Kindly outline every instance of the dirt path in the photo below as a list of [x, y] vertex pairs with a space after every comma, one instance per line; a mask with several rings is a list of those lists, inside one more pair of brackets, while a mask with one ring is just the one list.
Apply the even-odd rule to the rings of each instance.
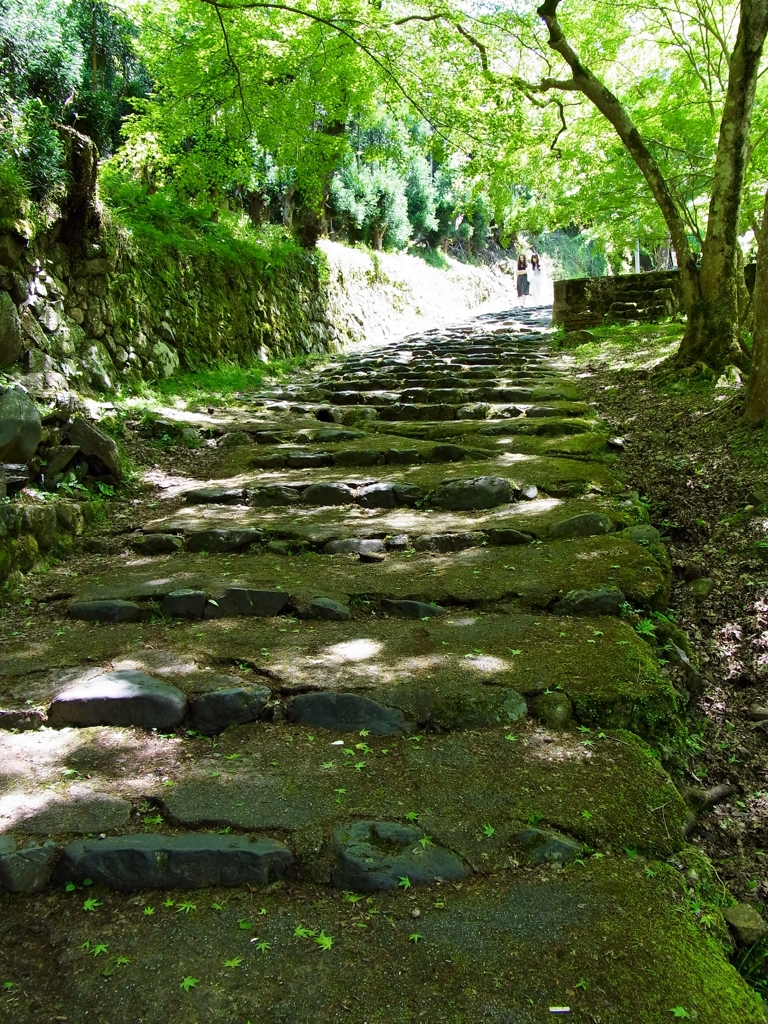
[[517, 310], [407, 339], [385, 349], [347, 356], [268, 394], [241, 395], [228, 413], [177, 419], [168, 429], [205, 429], [213, 443], [181, 459], [167, 449], [142, 502], [117, 508], [111, 533], [87, 538], [90, 553], [30, 579], [30, 605], [7, 633], [0, 677], [0, 707], [17, 730], [0, 732], [0, 883], [24, 891], [0, 894], [0, 998], [3, 1021], [92, 1021], [104, 1024], [215, 1022], [543, 1022], [561, 1014], [574, 1021], [654, 1024], [677, 1017], [722, 1024], [763, 1020], [761, 1009], [725, 958], [728, 933], [719, 908], [733, 901], [684, 838], [690, 813], [655, 752], [678, 741], [685, 702], [684, 638], [658, 616], [653, 620], [678, 651], [678, 669], [664, 671], [636, 626], [666, 607], [671, 580], [668, 556], [623, 477], [605, 431], [547, 346], [544, 311]]

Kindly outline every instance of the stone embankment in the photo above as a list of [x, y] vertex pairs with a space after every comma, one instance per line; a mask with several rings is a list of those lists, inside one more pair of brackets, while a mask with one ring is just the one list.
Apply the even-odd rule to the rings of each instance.
[[[342, 359], [209, 418], [220, 444], [200, 450], [195, 476], [154, 472], [156, 491], [134, 510], [131, 527], [90, 537], [103, 554], [60, 566], [34, 582], [31, 629], [9, 636], [0, 676], [0, 705], [13, 731], [0, 732], [4, 792], [0, 804], [0, 912], [0, 975], [6, 987], [2, 1018], [13, 1024], [50, 1014], [115, 1023], [141, 1021], [543, 1021], [558, 1013], [586, 1021], [662, 1023], [675, 1015], [717, 1024], [763, 1021], [762, 1010], [728, 961], [727, 895], [686, 837], [691, 813], [662, 762], [679, 744], [688, 689], [697, 682], [682, 633], [664, 616], [670, 579], [666, 550], [622, 480], [607, 434], [547, 348], [543, 312], [486, 317]], [[668, 665], [661, 666], [643, 620], [652, 619]]]

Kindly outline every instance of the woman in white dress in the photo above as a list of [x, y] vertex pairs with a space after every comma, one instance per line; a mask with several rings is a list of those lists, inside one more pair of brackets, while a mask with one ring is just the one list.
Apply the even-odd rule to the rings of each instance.
[[540, 258], [537, 253], [533, 253], [531, 257], [530, 266], [530, 294], [533, 306], [537, 306], [543, 303], [543, 293], [544, 287], [543, 274], [540, 263]]

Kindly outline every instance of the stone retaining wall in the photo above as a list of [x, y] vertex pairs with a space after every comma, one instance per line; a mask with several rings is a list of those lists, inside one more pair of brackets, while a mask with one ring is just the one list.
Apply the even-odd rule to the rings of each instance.
[[605, 322], [636, 320], [652, 320], [674, 315], [682, 305], [682, 293], [679, 273], [675, 271], [661, 271], [608, 277], [567, 279], [555, 282], [552, 325], [564, 325], [566, 330], [599, 325]]
[[21, 582], [24, 573], [28, 572], [34, 564], [47, 557], [60, 558], [70, 553], [75, 546], [77, 538], [82, 536], [86, 522], [92, 521], [94, 517], [94, 503], [80, 503], [48, 495], [45, 500], [33, 500], [25, 495], [12, 502], [7, 500], [0, 501], [0, 588]]

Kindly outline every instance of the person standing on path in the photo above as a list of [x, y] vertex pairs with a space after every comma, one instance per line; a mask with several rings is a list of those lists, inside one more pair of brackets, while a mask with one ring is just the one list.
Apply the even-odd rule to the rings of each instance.
[[517, 293], [523, 305], [527, 305], [527, 300], [530, 290], [528, 275], [528, 268], [527, 259], [524, 253], [521, 253], [518, 259], [517, 268]]
[[543, 273], [541, 267], [540, 258], [537, 253], [533, 253], [531, 257], [530, 266], [530, 293], [532, 300], [532, 304], [535, 306], [542, 304], [543, 294]]

